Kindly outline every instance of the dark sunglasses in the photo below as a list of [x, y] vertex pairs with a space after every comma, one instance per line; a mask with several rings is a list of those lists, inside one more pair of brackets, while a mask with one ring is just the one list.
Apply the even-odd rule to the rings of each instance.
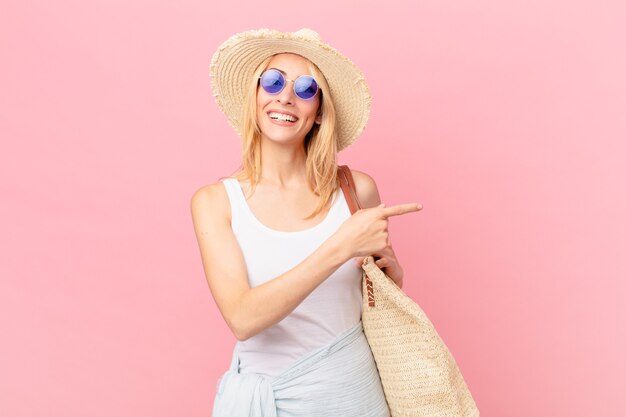
[[266, 92], [270, 94], [277, 94], [281, 92], [286, 85], [287, 81], [292, 81], [295, 94], [300, 98], [304, 100], [310, 100], [314, 98], [319, 90], [318, 84], [312, 75], [301, 75], [295, 80], [286, 79], [281, 72], [275, 69], [268, 69], [259, 77], [261, 85]]

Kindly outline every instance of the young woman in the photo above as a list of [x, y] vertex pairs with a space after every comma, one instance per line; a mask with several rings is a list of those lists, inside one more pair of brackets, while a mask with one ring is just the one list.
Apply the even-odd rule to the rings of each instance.
[[390, 244], [387, 217], [420, 210], [421, 206], [414, 203], [384, 208], [374, 180], [364, 172], [352, 170], [357, 196], [363, 208], [351, 216], [337, 179], [337, 153], [356, 140], [368, 121], [371, 100], [363, 76], [351, 61], [323, 42], [315, 32], [307, 28], [293, 33], [262, 29], [235, 34], [220, 46], [211, 61], [211, 76], [218, 105], [242, 139], [242, 166], [237, 174], [201, 188], [191, 198], [192, 217], [208, 285], [222, 315], [237, 339], [230, 368], [220, 377], [212, 416], [303, 416], [386, 417], [389, 413], [375, 364], [361, 325], [361, 263], [366, 255], [374, 255], [377, 264], [401, 287], [403, 272]]

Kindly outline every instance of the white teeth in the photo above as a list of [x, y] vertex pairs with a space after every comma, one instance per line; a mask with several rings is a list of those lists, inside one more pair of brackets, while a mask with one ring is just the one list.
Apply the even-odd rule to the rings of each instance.
[[296, 118], [292, 116], [275, 112], [270, 112], [269, 115], [270, 118], [283, 121], [295, 122]]

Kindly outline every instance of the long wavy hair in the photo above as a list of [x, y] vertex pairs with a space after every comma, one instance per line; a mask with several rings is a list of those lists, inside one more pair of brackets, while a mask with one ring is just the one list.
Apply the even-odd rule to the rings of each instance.
[[[306, 177], [309, 188], [317, 195], [321, 197], [318, 205], [310, 215], [302, 220], [313, 218], [319, 214], [330, 201], [339, 187], [337, 172], [336, 113], [326, 78], [316, 65], [307, 59], [309, 70], [317, 82], [320, 88], [320, 103], [317, 114], [322, 116], [320, 124], [314, 123], [304, 140], [304, 148], [306, 155]], [[250, 81], [243, 108], [242, 145], [241, 164], [230, 178], [249, 181], [251, 185], [251, 195], [260, 179], [261, 169], [261, 134], [257, 117], [257, 102], [256, 97], [259, 77], [268, 66], [272, 56], [270, 56], [257, 67]]]

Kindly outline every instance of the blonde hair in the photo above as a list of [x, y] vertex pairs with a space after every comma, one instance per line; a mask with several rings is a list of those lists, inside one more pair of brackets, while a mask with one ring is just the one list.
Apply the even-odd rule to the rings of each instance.
[[[305, 137], [304, 148], [306, 155], [306, 176], [309, 187], [315, 194], [321, 197], [318, 205], [312, 213], [303, 220], [312, 218], [319, 214], [329, 202], [339, 187], [337, 175], [337, 156], [336, 115], [328, 84], [324, 76], [317, 66], [307, 59], [309, 70], [317, 82], [320, 89], [320, 103], [317, 114], [321, 114], [321, 124], [315, 123]], [[230, 178], [250, 181], [252, 194], [259, 182], [261, 171], [261, 156], [260, 152], [261, 134], [257, 118], [257, 104], [256, 97], [259, 77], [267, 67], [272, 57], [271, 55], [261, 63], [254, 72], [249, 85], [243, 108], [242, 145], [242, 159], [240, 167]]]

